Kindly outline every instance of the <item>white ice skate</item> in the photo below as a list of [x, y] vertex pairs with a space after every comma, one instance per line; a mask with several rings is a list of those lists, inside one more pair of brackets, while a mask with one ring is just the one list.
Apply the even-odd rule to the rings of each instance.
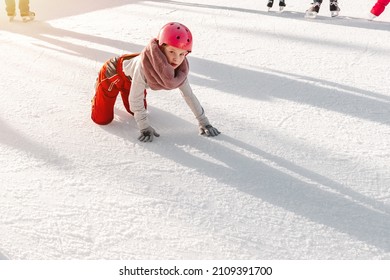
[[284, 0], [280, 0], [279, 3], [279, 13], [282, 13], [283, 12], [285, 7], [286, 7], [285, 1]]
[[367, 15], [367, 20], [371, 21], [375, 19], [376, 17], [374, 14], [370, 13]]
[[35, 13], [30, 11], [27, 15], [22, 15], [22, 21], [25, 22], [33, 21], [35, 18]]
[[320, 7], [321, 4], [317, 2], [315, 3], [313, 3], [306, 12], [305, 14], [305, 18], [313, 19], [316, 18], [319, 11]]
[[267, 4], [268, 13], [270, 11], [273, 5], [274, 0], [269, 0]]
[[330, 1], [330, 7], [331, 17], [337, 17], [339, 15], [340, 9], [338, 6], [338, 5], [337, 1]]

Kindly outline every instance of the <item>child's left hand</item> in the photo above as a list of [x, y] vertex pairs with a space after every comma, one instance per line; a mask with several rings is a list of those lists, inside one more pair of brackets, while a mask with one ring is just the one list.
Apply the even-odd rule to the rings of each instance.
[[155, 131], [155, 129], [150, 126], [146, 128], [141, 130], [141, 135], [137, 139], [143, 142], [152, 142], [155, 135], [156, 138], [157, 137], [161, 136]]

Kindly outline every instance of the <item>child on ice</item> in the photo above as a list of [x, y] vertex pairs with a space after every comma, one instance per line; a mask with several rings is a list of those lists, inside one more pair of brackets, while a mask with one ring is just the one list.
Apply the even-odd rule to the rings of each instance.
[[390, 0], [378, 0], [374, 6], [372, 8], [369, 16], [369, 20], [373, 20], [376, 16], [377, 17], [382, 14], [382, 13], [385, 9], [388, 4], [389, 4]]
[[133, 115], [140, 131], [139, 141], [150, 142], [159, 135], [149, 123], [147, 114], [146, 89], [159, 90], [170, 90], [178, 88], [187, 104], [198, 121], [200, 134], [208, 136], [216, 136], [221, 133], [210, 124], [200, 103], [192, 91], [187, 78], [189, 66], [186, 56], [192, 51], [192, 35], [189, 29], [181, 23], [171, 22], [162, 27], [157, 37], [152, 39], [140, 54], [129, 54], [118, 57], [112, 58], [105, 63], [101, 69], [96, 84], [96, 92], [92, 102], [92, 112], [91, 117], [94, 122], [101, 125], [109, 124], [114, 119], [114, 105], [118, 94], [120, 93], [126, 110]]

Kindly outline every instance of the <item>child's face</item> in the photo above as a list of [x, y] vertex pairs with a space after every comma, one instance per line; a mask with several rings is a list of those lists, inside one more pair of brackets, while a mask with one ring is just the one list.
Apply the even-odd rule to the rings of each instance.
[[188, 53], [188, 51], [174, 47], [169, 45], [165, 45], [162, 49], [163, 49], [163, 52], [167, 58], [169, 64], [175, 69], [180, 66], [183, 61]]

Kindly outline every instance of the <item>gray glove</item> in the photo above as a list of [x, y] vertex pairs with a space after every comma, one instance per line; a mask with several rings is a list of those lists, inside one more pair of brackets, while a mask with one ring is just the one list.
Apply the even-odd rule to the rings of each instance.
[[199, 131], [201, 135], [204, 135], [208, 137], [210, 136], [212, 137], [216, 136], [221, 133], [216, 128], [209, 124], [207, 125], [200, 125], [199, 127]]
[[154, 136], [159, 137], [160, 135], [150, 126], [146, 128], [141, 130], [141, 135], [137, 139], [143, 142], [152, 142], [154, 137]]

